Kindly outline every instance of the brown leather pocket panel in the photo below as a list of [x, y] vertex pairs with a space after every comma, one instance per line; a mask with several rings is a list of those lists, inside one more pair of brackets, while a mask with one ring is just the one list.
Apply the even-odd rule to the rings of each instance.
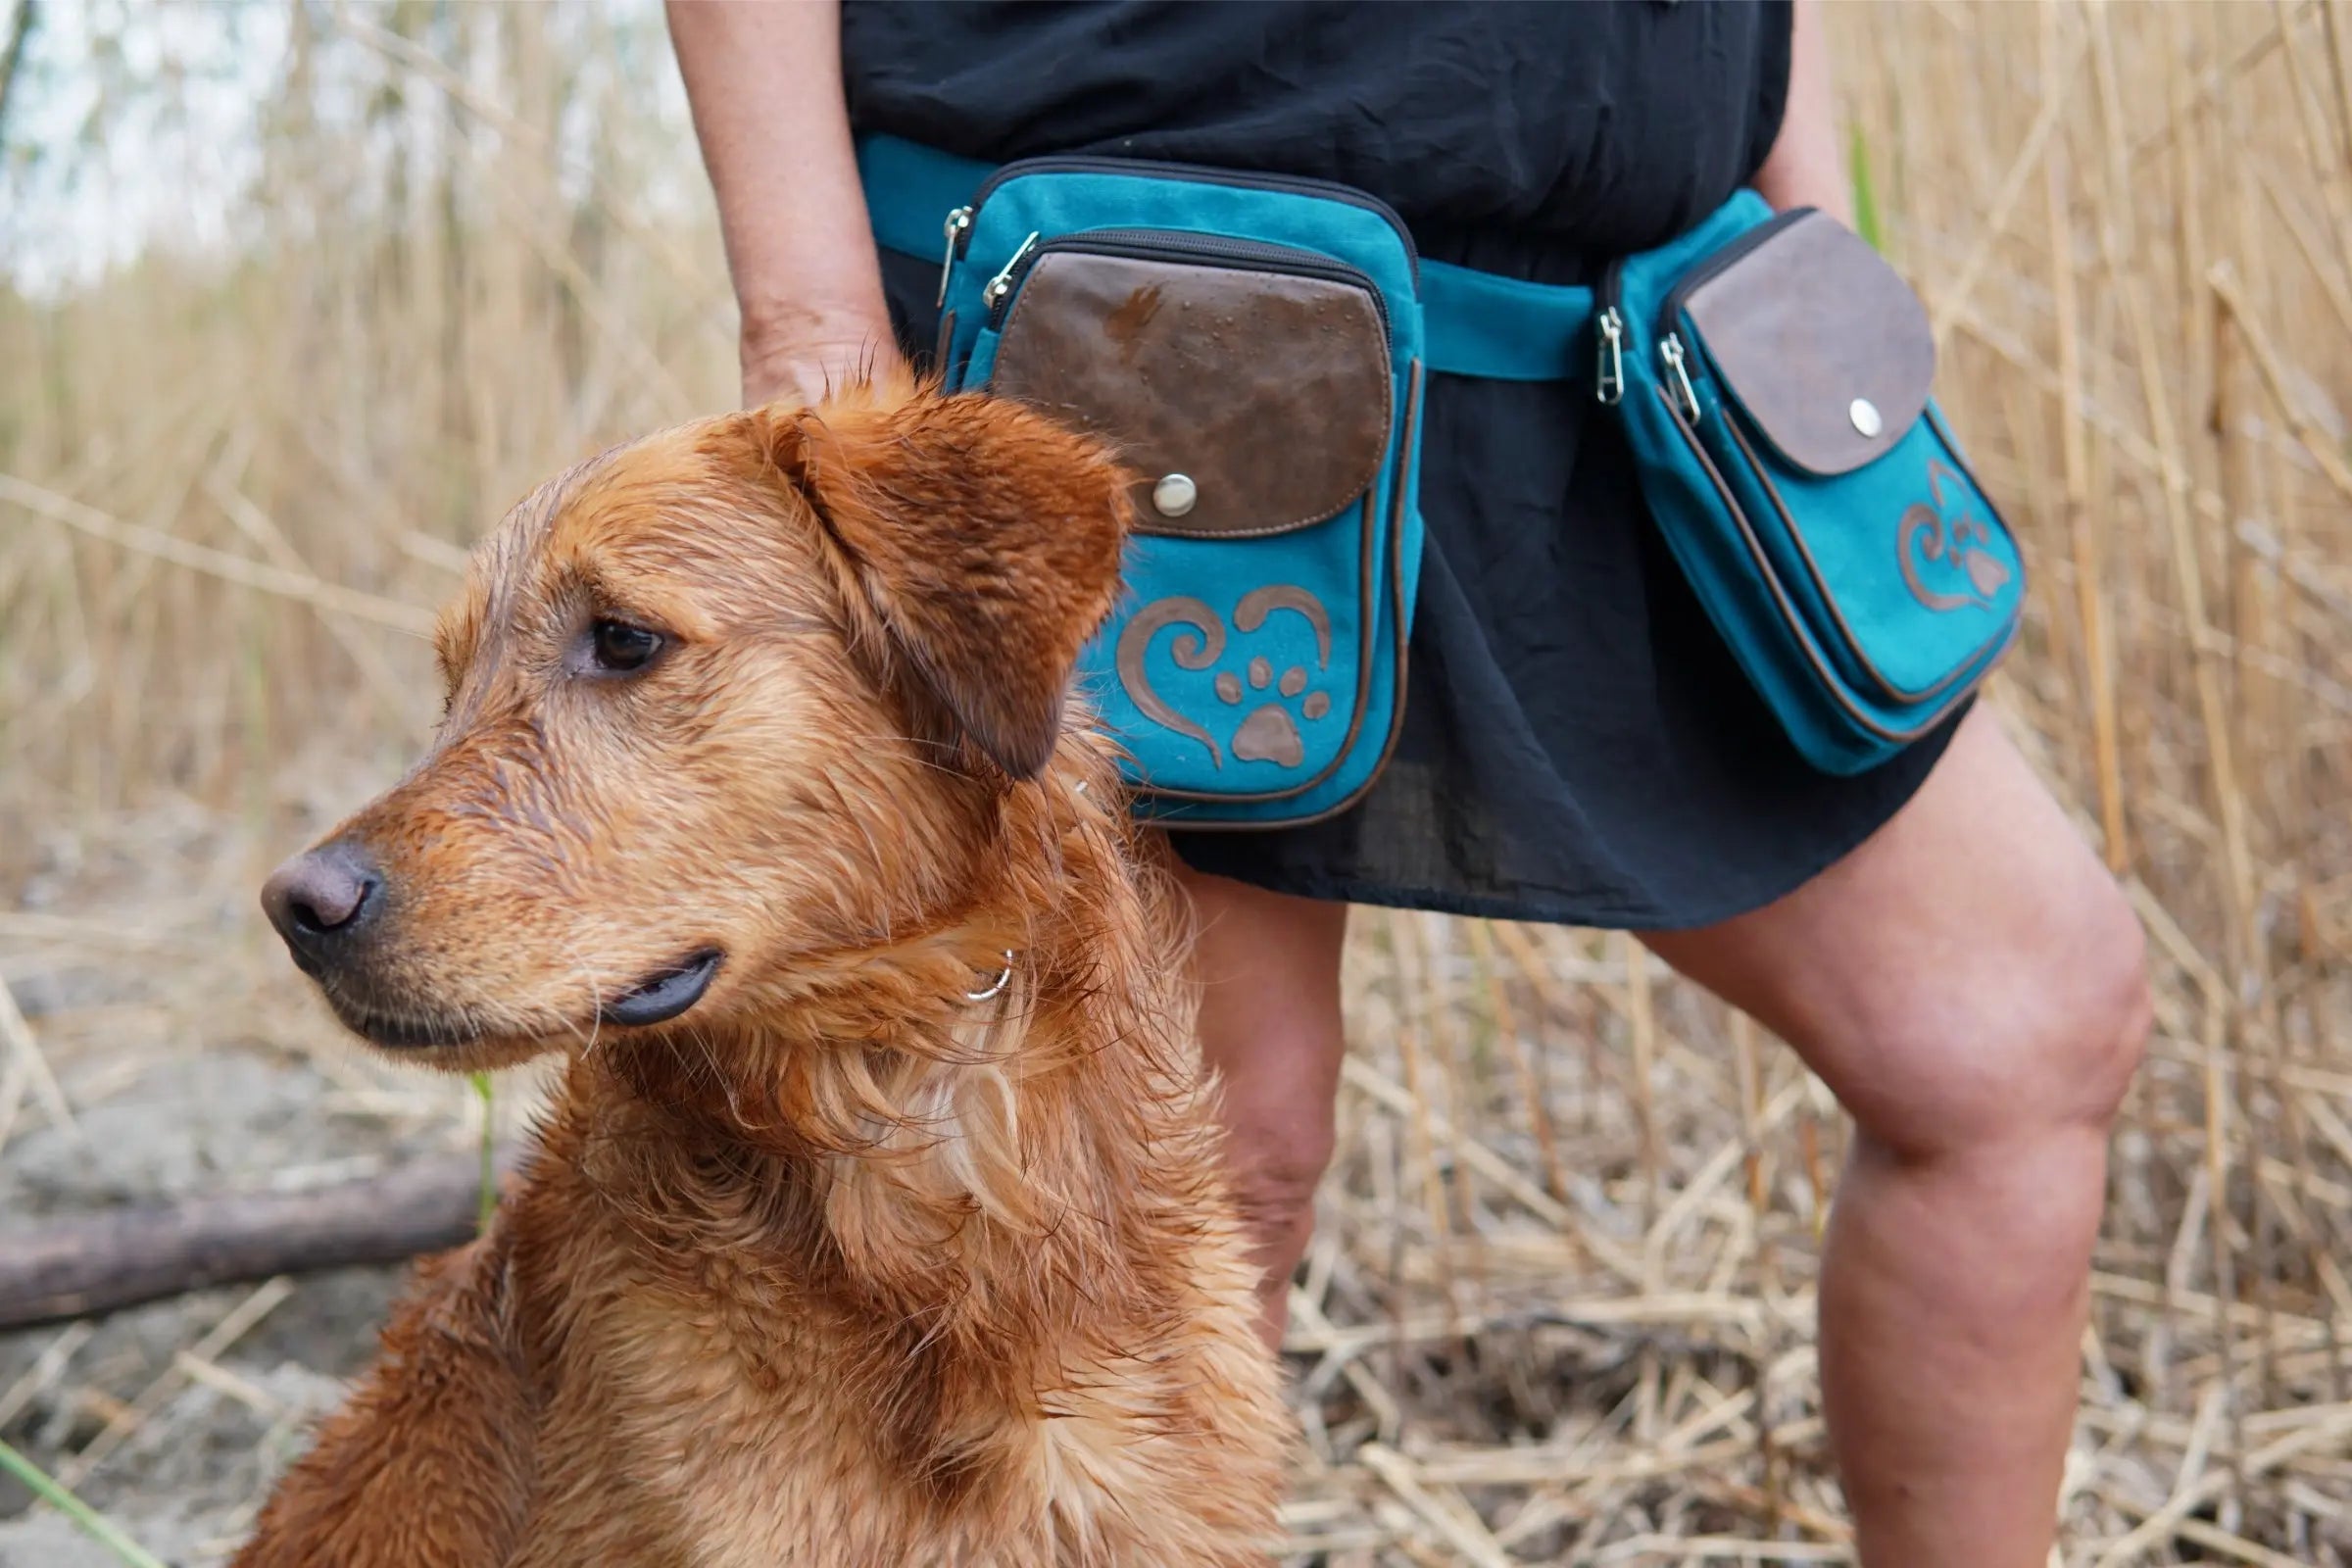
[[[1331, 518], [1363, 496], [1378, 476], [1390, 443], [1392, 375], [1385, 320], [1367, 290], [1340, 280], [1247, 268], [1055, 250], [1034, 262], [1004, 322], [988, 385], [1112, 443], [1136, 473], [1139, 525], [1144, 531], [1203, 537], [1277, 533]], [[1164, 483], [1181, 474], [1191, 486]]]
[[1794, 467], [1823, 476], [1848, 472], [1881, 457], [1902, 439], [1923, 412], [1930, 395], [1936, 358], [1926, 311], [1909, 286], [1863, 239], [1823, 214], [1801, 216], [1691, 291], [1683, 305], [1719, 378], [1758, 432]]

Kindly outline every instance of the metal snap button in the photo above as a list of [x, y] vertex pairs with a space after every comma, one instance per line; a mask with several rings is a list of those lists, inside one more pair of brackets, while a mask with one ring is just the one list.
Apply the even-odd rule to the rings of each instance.
[[1865, 438], [1875, 438], [1880, 435], [1884, 427], [1883, 418], [1880, 412], [1872, 402], [1864, 398], [1856, 398], [1849, 406], [1849, 418], [1854, 428]]
[[1179, 472], [1165, 475], [1154, 484], [1152, 495], [1154, 508], [1163, 517], [1181, 517], [1194, 510], [1198, 499], [1198, 489], [1194, 480], [1184, 473]]

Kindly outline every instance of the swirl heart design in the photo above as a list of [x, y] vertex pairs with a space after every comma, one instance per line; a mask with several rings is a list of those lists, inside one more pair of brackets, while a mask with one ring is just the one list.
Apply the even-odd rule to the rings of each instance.
[[[1904, 511], [1898, 526], [1898, 562], [1906, 586], [1917, 601], [1931, 611], [1947, 612], [1970, 608], [1989, 608], [2012, 577], [2011, 569], [1987, 549], [1991, 536], [1986, 524], [1972, 516], [1946, 517], [1945, 479], [1958, 477], [1941, 462], [1931, 461], [1928, 466], [1932, 502], [1915, 502]], [[1956, 580], [1960, 590], [1932, 586], [1923, 578], [1922, 562], [1945, 568], [1937, 574], [1948, 582]]]
[[[1144, 605], [1121, 629], [1114, 651], [1114, 666], [1125, 695], [1147, 718], [1206, 748], [1213, 766], [1223, 769], [1228, 750], [1198, 717], [1180, 710], [1152, 684], [1146, 662], [1153, 639], [1171, 625], [1187, 628], [1169, 643], [1168, 656], [1181, 670], [1208, 670], [1224, 657], [1229, 641], [1227, 623], [1211, 606], [1193, 596], [1170, 596]], [[1210, 686], [1219, 704], [1240, 709], [1254, 694], [1272, 691], [1246, 713], [1230, 736], [1230, 755], [1236, 761], [1263, 761], [1294, 769], [1304, 765], [1306, 751], [1299, 722], [1328, 716], [1332, 704], [1328, 692], [1308, 689], [1314, 675], [1301, 663], [1291, 663], [1278, 673], [1270, 660], [1257, 655], [1239, 670], [1219, 668]], [[1315, 596], [1298, 585], [1272, 584], [1250, 591], [1235, 608], [1231, 630], [1246, 635], [1259, 631], [1273, 611], [1289, 611], [1305, 618], [1316, 636], [1316, 673], [1329, 669], [1331, 635], [1328, 612]]]

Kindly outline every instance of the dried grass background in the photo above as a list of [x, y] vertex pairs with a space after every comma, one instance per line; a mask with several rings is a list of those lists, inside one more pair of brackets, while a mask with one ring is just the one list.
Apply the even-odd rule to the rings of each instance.
[[[275, 858], [400, 767], [432, 717], [422, 628], [470, 540], [531, 482], [607, 442], [732, 400], [732, 308], [658, 16], [643, 10], [303, 5], [239, 21], [271, 55], [244, 187], [172, 120], [173, 96], [220, 91], [133, 49], [110, 58], [87, 140], [31, 152], [100, 170], [111, 154], [221, 198], [228, 252], [171, 246], [59, 298], [0, 297], [0, 1209], [24, 1200], [22, 1159], [163, 1075], [259, 1061], [312, 1086], [302, 1106], [355, 1152], [468, 1139], [478, 1114], [462, 1086], [399, 1075], [346, 1050], [262, 930], [250, 892]], [[2352, 4], [1844, 3], [1833, 5], [1843, 102], [1884, 245], [1927, 297], [1942, 347], [1941, 394], [2037, 567], [2029, 629], [1994, 695], [2132, 891], [2153, 938], [2161, 1022], [2117, 1146], [2064, 1505], [2066, 1564], [2352, 1562], [2352, 823], [2345, 810], [2352, 710]], [[1337, 1564], [1846, 1561], [1848, 1533], [1825, 1461], [1810, 1331], [1816, 1241], [1845, 1135], [1835, 1104], [1783, 1048], [1609, 935], [1364, 911], [1353, 927], [1342, 1137], [1291, 1338], [1311, 1451], [1286, 1519], [1298, 1561]], [[88, 1355], [89, 1327], [58, 1331], [0, 1401], [0, 1429], [94, 1494], [141, 1485], [139, 1433], [223, 1402], [281, 1407], [234, 1358], [254, 1327], [312, 1284], [237, 1293], [147, 1357]], [[228, 12], [105, 12], [95, 28], [221, 30]], [[0, 183], [0, 245], [43, 243], [10, 217]]]

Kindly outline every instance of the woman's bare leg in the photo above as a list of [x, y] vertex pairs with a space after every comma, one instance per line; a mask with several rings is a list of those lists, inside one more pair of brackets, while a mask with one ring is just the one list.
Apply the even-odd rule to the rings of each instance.
[[1853, 1115], [1858, 1132], [1829, 1228], [1819, 1296], [1824, 1404], [1865, 1563], [1886, 1568], [2040, 1568], [2054, 1537], [2056, 1493], [2075, 1416], [2090, 1250], [2102, 1208], [2108, 1130], [2140, 1055], [2149, 1018], [2139, 928], [2123, 895], [1985, 710], [1975, 711], [1914, 801], [1855, 853], [1784, 901], [1714, 928], [1655, 937], [1650, 945], [1676, 966], [1788, 1039]]

